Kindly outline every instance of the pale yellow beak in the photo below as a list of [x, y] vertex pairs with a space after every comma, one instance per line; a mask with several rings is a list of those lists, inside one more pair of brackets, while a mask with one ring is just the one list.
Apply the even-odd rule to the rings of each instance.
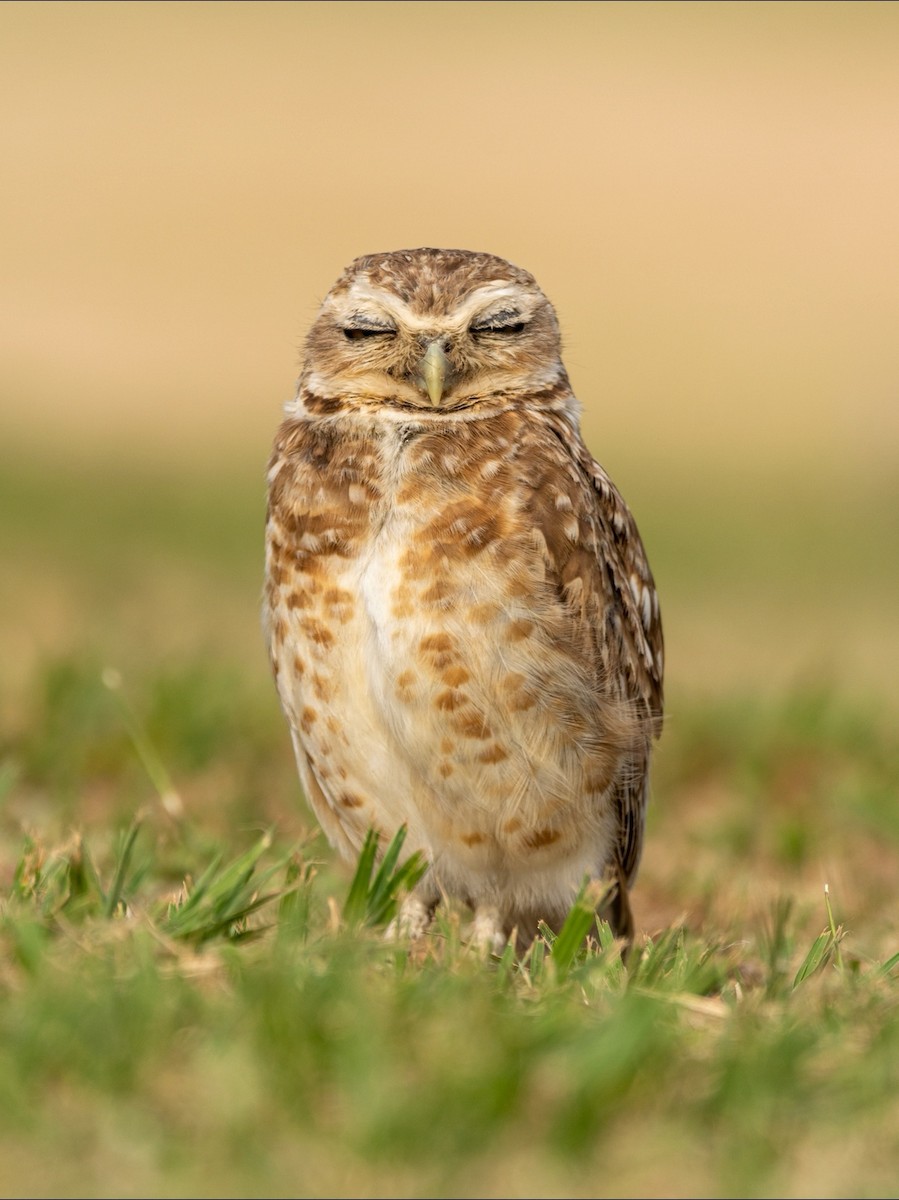
[[442, 398], [449, 363], [444, 350], [438, 341], [432, 341], [421, 361], [420, 372], [432, 406], [438, 406]]

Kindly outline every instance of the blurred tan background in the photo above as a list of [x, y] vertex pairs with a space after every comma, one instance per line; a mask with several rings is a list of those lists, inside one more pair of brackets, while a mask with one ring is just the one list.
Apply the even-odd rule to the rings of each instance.
[[899, 4], [882, 3], [6, 3], [0, 6], [0, 165], [4, 217], [0, 229], [0, 437], [4, 462], [86, 465], [102, 490], [102, 463], [191, 474], [213, 488], [260, 479], [282, 402], [291, 394], [303, 333], [334, 277], [357, 254], [423, 244], [489, 250], [532, 270], [558, 309], [590, 447], [624, 488], [646, 534], [664, 597], [672, 668], [682, 681], [789, 680], [806, 670], [896, 695], [899, 393]]

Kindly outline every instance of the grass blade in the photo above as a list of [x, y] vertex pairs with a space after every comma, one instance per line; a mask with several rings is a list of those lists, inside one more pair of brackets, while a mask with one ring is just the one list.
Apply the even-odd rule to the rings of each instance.
[[884, 975], [889, 975], [893, 969], [899, 965], [899, 951], [884, 962], [879, 968], [879, 974]]
[[105, 917], [112, 918], [119, 909], [120, 905], [124, 906], [123, 894], [135, 842], [142, 823], [138, 820], [134, 820], [126, 833], [117, 857], [115, 871], [112, 884], [104, 899], [103, 910]]
[[359, 856], [353, 878], [343, 906], [343, 919], [349, 926], [354, 927], [362, 923], [366, 915], [372, 872], [374, 867], [379, 839], [378, 835], [373, 829], [369, 829]]
[[562, 980], [566, 977], [579, 952], [583, 949], [585, 938], [596, 920], [596, 902], [599, 898], [596, 887], [585, 880], [552, 945], [551, 957], [557, 977]]
[[427, 864], [418, 853], [414, 854], [397, 867], [397, 863], [406, 835], [406, 826], [401, 826], [393, 837], [373, 878], [379, 840], [378, 834], [370, 829], [366, 837], [343, 908], [343, 920], [352, 928], [363, 924], [371, 926], [385, 924], [395, 915], [398, 897], [401, 892], [411, 890], [427, 871]]
[[260, 908], [283, 895], [283, 889], [267, 892], [263, 890], [275, 874], [284, 870], [284, 862], [280, 861], [257, 875], [258, 860], [272, 845], [271, 835], [266, 832], [253, 847], [224, 868], [220, 867], [221, 855], [217, 855], [181, 903], [169, 905], [162, 922], [169, 936], [201, 943], [224, 934], [237, 938], [247, 936], [247, 931], [235, 928]]
[[821, 968], [832, 958], [838, 971], [843, 972], [843, 964], [840, 945], [845, 933], [843, 927], [835, 922], [829, 896], [829, 888], [826, 883], [824, 887], [825, 906], [829, 925], [815, 940], [798, 971], [793, 983], [793, 989]]
[[793, 982], [794, 989], [818, 970], [828, 959], [832, 945], [832, 936], [828, 929], [816, 938], [798, 971]]

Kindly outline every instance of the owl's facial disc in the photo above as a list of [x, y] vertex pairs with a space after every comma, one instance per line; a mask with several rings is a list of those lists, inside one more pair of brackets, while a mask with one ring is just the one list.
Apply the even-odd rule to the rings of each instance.
[[500, 396], [537, 394], [565, 375], [560, 356], [558, 326], [551, 306], [530, 276], [491, 256], [424, 249], [359, 259], [329, 293], [307, 338], [307, 353], [301, 385], [314, 394], [351, 406], [359, 404], [450, 413]]

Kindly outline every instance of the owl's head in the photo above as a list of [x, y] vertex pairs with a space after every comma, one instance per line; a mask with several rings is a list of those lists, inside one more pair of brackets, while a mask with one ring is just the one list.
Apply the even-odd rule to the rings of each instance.
[[529, 273], [488, 253], [422, 248], [363, 256], [351, 263], [329, 292], [308, 335], [300, 391], [322, 411], [336, 411], [346, 403], [442, 411], [468, 408], [498, 397], [534, 395], [567, 381], [561, 360], [559, 327], [554, 309]]

